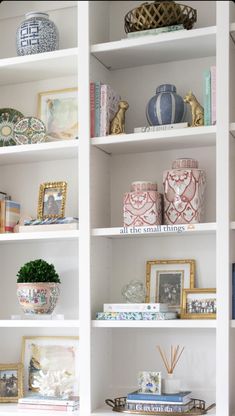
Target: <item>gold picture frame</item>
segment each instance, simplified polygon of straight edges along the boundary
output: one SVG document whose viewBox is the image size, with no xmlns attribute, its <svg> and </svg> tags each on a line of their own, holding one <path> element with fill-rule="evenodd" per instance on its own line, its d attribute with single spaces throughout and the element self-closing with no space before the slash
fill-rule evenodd
<svg viewBox="0 0 235 416">
<path fill-rule="evenodd" d="M 59 218 L 65 216 L 65 208 L 67 189 L 67 182 L 48 182 L 41 184 L 39 189 L 38 210 L 38 219 L 53 218 Z"/>
<path fill-rule="evenodd" d="M 79 336 L 23 336 L 22 341 L 21 360 L 23 364 L 24 372 L 24 386 L 23 390 L 25 395 L 30 393 L 39 394 L 39 390 L 32 386 L 34 377 L 41 369 L 45 373 L 51 371 L 65 371 L 73 376 L 73 396 L 78 398 L 79 394 Z"/>
<path fill-rule="evenodd" d="M 46 127 L 46 140 L 48 141 L 69 140 L 78 138 L 78 88 L 69 88 L 57 90 L 51 90 L 38 93 L 38 118 L 42 120 Z"/>
<path fill-rule="evenodd" d="M 183 289 L 183 299 L 181 311 L 181 319 L 216 319 L 216 288 L 195 288 L 193 289 Z"/>
<path fill-rule="evenodd" d="M 0 403 L 11 403 L 18 402 L 19 398 L 23 397 L 23 366 L 20 362 L 15 364 L 0 364 Z"/>
<path fill-rule="evenodd" d="M 155 260 L 147 261 L 146 266 L 146 302 L 163 303 L 167 303 L 170 310 L 173 311 L 180 312 L 182 307 L 183 289 L 187 288 L 190 289 L 195 287 L 195 260 L 191 259 L 164 259 L 162 260 Z"/>
</svg>

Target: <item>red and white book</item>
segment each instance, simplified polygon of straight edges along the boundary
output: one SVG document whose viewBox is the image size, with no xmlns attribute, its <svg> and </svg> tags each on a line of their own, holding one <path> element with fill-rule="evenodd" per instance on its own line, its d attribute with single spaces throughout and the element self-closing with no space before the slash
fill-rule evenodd
<svg viewBox="0 0 235 416">
<path fill-rule="evenodd" d="M 95 137 L 95 84 L 96 83 L 92 82 L 90 84 L 90 133 L 91 137 Z"/>
<path fill-rule="evenodd" d="M 110 123 L 115 115 L 118 109 L 118 104 L 121 99 L 121 98 L 110 86 L 106 84 L 102 84 L 101 86 L 100 97 L 101 101 L 100 106 L 100 136 L 105 136 L 109 134 L 110 127 Z"/>
<path fill-rule="evenodd" d="M 32 404 L 22 403 L 18 403 L 18 409 L 25 410 L 47 410 L 54 411 L 73 412 L 79 410 L 79 405 L 73 405 L 75 406 L 68 405 L 44 404 Z"/>
<path fill-rule="evenodd" d="M 211 124 L 214 125 L 216 124 L 216 66 L 211 66 Z"/>
</svg>

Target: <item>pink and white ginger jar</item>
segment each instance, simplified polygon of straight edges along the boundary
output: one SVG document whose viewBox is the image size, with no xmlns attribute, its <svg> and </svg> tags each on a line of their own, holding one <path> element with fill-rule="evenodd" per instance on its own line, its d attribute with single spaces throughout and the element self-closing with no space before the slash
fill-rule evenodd
<svg viewBox="0 0 235 416">
<path fill-rule="evenodd" d="M 193 159 L 178 159 L 173 162 L 171 170 L 164 171 L 163 176 L 164 198 L 164 224 L 193 224 L 202 222 L 202 220 L 204 209 L 204 196 L 206 185 L 206 178 L 205 171 L 198 168 L 198 162 Z"/>
<path fill-rule="evenodd" d="M 60 291 L 59 283 L 54 283 L 43 282 L 39 283 L 17 283 L 17 296 L 20 304 L 25 314 L 31 315 L 40 314 L 51 314 L 56 306 Z"/>
<path fill-rule="evenodd" d="M 123 208 L 124 226 L 129 227 L 139 226 L 143 226 L 162 225 L 162 196 L 157 190 L 157 185 L 153 183 L 145 181 L 139 181 L 137 182 L 133 182 L 131 186 L 132 191 L 124 194 L 123 204 Z"/>
</svg>

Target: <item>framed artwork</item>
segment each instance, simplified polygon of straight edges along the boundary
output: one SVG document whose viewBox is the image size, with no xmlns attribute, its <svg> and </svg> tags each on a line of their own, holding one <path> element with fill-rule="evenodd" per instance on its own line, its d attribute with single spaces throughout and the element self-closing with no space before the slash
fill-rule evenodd
<svg viewBox="0 0 235 416">
<path fill-rule="evenodd" d="M 67 182 L 48 182 L 40 185 L 39 193 L 38 208 L 38 219 L 53 218 L 60 218 L 65 216 L 65 207 L 67 188 Z"/>
<path fill-rule="evenodd" d="M 45 123 L 46 128 L 47 141 L 66 140 L 78 138 L 78 88 L 67 88 L 67 89 L 47 91 L 38 94 L 38 117 Z"/>
<path fill-rule="evenodd" d="M 216 288 L 210 288 L 202 289 L 197 288 L 193 289 L 183 289 L 183 299 L 181 313 L 181 318 L 186 319 L 216 319 Z"/>
<path fill-rule="evenodd" d="M 146 302 L 164 303 L 168 304 L 169 310 L 180 312 L 182 304 L 183 289 L 188 288 L 186 289 L 194 288 L 195 280 L 195 260 L 187 260 L 159 260 L 147 261 L 146 274 Z"/>
<path fill-rule="evenodd" d="M 19 398 L 23 397 L 23 368 L 22 364 L 0 364 L 0 402 L 18 402 Z"/>
<path fill-rule="evenodd" d="M 54 337 L 55 336 L 30 337 L 24 336 L 22 343 L 22 362 L 24 366 L 24 392 L 26 395 L 32 393 L 36 394 L 40 392 L 40 388 L 35 388 L 35 379 L 39 376 L 41 371 L 52 380 L 50 384 L 53 384 L 53 377 L 57 378 L 60 373 L 72 379 L 72 396 L 79 396 L 79 337 L 62 336 Z M 53 385 L 50 385 L 51 389 L 53 389 Z"/>
</svg>

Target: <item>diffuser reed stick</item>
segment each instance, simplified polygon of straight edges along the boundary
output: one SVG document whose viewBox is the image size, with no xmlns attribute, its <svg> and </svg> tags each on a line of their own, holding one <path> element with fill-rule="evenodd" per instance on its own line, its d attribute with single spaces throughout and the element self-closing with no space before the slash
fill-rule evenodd
<svg viewBox="0 0 235 416">
<path fill-rule="evenodd" d="M 175 368 L 184 350 L 184 348 L 183 346 L 181 350 L 179 345 L 175 346 L 171 345 L 170 355 L 169 362 L 167 356 L 164 350 L 158 345 L 157 348 L 160 354 L 166 369 L 168 374 L 173 374 Z"/>
</svg>

